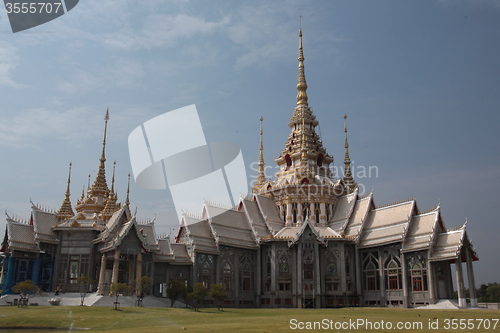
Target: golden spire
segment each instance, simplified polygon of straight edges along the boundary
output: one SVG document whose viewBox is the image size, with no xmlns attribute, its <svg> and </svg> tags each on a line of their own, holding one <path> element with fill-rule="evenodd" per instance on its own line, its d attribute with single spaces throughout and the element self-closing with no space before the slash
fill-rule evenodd
<svg viewBox="0 0 500 333">
<path fill-rule="evenodd" d="M 107 109 L 104 119 L 105 121 L 103 142 L 102 147 L 102 152 L 99 167 L 96 178 L 93 184 L 91 190 L 90 188 L 91 195 L 102 199 L 98 201 L 100 201 L 107 198 L 109 195 L 109 191 L 106 180 L 105 169 L 105 162 L 106 160 L 105 155 L 105 151 L 107 131 L 107 126 L 109 118 L 109 109 Z"/>
<path fill-rule="evenodd" d="M 112 184 L 112 185 L 105 207 L 100 215 L 100 217 L 104 220 L 108 219 L 112 216 L 116 209 L 116 205 L 117 197 L 114 191 L 115 174 L 116 164 L 116 160 L 113 165 Z"/>
<path fill-rule="evenodd" d="M 60 208 L 56 214 L 56 216 L 60 219 L 66 219 L 71 217 L 75 215 L 74 214 L 71 204 L 70 197 L 70 190 L 71 174 L 72 164 L 70 161 L 69 168 L 68 178 L 67 185 L 67 189 L 65 194 L 65 198 L 62 203 Z"/>
<path fill-rule="evenodd" d="M 128 175 L 128 180 L 127 193 L 126 197 L 125 204 L 126 205 L 128 206 L 130 203 L 129 199 L 130 187 L 130 172 Z"/>
<path fill-rule="evenodd" d="M 85 186 L 83 186 L 82 190 L 82 194 L 80 199 L 79 202 L 83 202 L 83 201 L 85 198 Z"/>
<path fill-rule="evenodd" d="M 112 182 L 110 193 L 110 198 L 115 195 L 114 189 L 115 177 L 116 161 L 114 161 L 113 165 Z"/>
<path fill-rule="evenodd" d="M 259 167 L 258 172 L 259 170 L 258 175 L 256 183 L 254 185 L 254 190 L 256 191 L 263 187 L 264 186 L 266 181 L 265 174 L 264 166 L 265 166 L 263 154 L 264 147 L 263 146 L 263 118 L 261 115 L 260 120 L 260 152 L 258 165 Z"/>
<path fill-rule="evenodd" d="M 351 162 L 349 154 L 349 149 L 347 133 L 347 124 L 346 122 L 347 116 L 345 113 L 344 117 L 344 121 L 345 143 L 345 148 L 344 169 L 344 182 L 348 190 L 348 193 L 352 193 L 356 185 L 356 184 L 353 178 L 351 170 Z"/>
<path fill-rule="evenodd" d="M 308 105 L 307 86 L 304 70 L 304 59 L 302 41 L 302 28 L 299 31 L 299 54 L 298 59 L 299 63 L 298 68 L 298 79 L 297 88 L 298 92 L 297 97 L 297 105 L 303 105 L 307 106 Z"/>
<path fill-rule="evenodd" d="M 314 129 L 319 125 L 308 103 L 307 86 L 304 70 L 304 59 L 302 37 L 302 30 L 300 27 L 299 32 L 299 50 L 298 63 L 297 102 L 288 126 L 291 128 L 291 132 L 279 157 L 275 159 L 280 168 L 277 174 L 277 178 L 290 176 L 292 170 L 296 172 L 296 178 L 301 178 L 313 179 L 316 174 L 329 178 L 333 178 L 333 175 L 328 166 L 333 162 L 333 157 L 328 154 L 323 146 L 321 139 Z"/>
<path fill-rule="evenodd" d="M 89 196 L 91 188 L 91 174 L 89 173 L 88 177 L 87 192 L 87 196 Z"/>
</svg>

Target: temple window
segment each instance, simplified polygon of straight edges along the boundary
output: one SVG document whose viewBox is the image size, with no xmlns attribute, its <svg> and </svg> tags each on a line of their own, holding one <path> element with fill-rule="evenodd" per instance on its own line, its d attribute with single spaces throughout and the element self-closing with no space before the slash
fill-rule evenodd
<svg viewBox="0 0 500 333">
<path fill-rule="evenodd" d="M 401 266 L 400 259 L 392 252 L 386 259 L 384 263 L 385 286 L 387 290 L 397 290 L 402 289 L 402 285 Z"/>
<path fill-rule="evenodd" d="M 411 291 L 428 291 L 427 268 L 427 264 L 426 259 L 423 255 L 419 254 L 408 255 L 408 272 L 410 277 L 411 285 Z"/>
<path fill-rule="evenodd" d="M 285 156 L 286 166 L 286 170 L 287 170 L 292 166 L 292 162 L 291 158 L 289 154 L 288 154 L 286 155 Z"/>
<path fill-rule="evenodd" d="M 208 289 L 213 282 L 215 274 L 214 257 L 213 255 L 205 254 L 200 254 L 197 256 L 198 262 L 198 280 Z"/>
<path fill-rule="evenodd" d="M 292 203 L 292 212 L 293 222 L 296 223 L 297 221 L 297 203 Z"/>
<path fill-rule="evenodd" d="M 319 154 L 317 160 L 317 166 L 321 167 L 323 163 L 323 154 Z M 318 149 L 319 151 L 319 146 Z"/>
<path fill-rule="evenodd" d="M 379 290 L 379 266 L 377 258 L 377 252 L 370 252 L 364 254 L 363 265 L 363 274 L 364 290 Z"/>
<path fill-rule="evenodd" d="M 302 206 L 303 207 L 302 211 L 303 221 L 307 220 L 306 219 L 310 214 L 310 208 L 309 203 L 303 203 Z"/>
<path fill-rule="evenodd" d="M 321 212 L 320 207 L 320 203 L 315 203 L 315 220 L 318 225 L 320 222 L 320 218 Z"/>
</svg>

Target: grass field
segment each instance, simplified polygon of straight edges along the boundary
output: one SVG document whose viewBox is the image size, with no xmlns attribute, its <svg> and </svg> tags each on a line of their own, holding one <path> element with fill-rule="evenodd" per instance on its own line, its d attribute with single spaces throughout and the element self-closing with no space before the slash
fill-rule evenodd
<svg viewBox="0 0 500 333">
<path fill-rule="evenodd" d="M 89 328 L 86 332 L 106 331 L 113 332 L 175 332 L 179 331 L 202 332 L 281 332 L 301 331 L 343 332 L 500 332 L 500 310 L 430 310 L 408 309 L 366 308 L 319 309 L 225 309 L 222 313 L 213 308 L 204 308 L 199 312 L 181 308 L 123 308 L 117 311 L 107 307 L 81 307 L 33 306 L 28 308 L 0 307 L 0 333 L 8 331 L 1 328 L 19 326 L 68 328 L 68 331 L 78 328 Z M 398 323 L 406 324 L 407 328 L 398 329 Z M 429 329 L 429 322 L 437 326 Z M 16 329 L 11 332 L 24 332 Z M 318 322 L 314 330 L 314 322 Z"/>
</svg>

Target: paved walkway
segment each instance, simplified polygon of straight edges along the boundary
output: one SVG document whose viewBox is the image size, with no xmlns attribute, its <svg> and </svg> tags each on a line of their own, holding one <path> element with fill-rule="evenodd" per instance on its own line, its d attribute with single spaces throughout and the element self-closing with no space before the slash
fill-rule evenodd
<svg viewBox="0 0 500 333">
<path fill-rule="evenodd" d="M 439 300 L 437 303 L 430 305 L 418 307 L 416 308 L 420 309 L 459 309 L 458 305 L 454 302 L 451 300 L 446 299 L 444 300 Z"/>
<path fill-rule="evenodd" d="M 38 295 L 30 298 L 29 302 L 30 304 L 45 305 L 49 305 L 48 301 L 56 297 L 60 298 L 60 306 L 79 306 L 81 301 L 79 293 L 69 293 L 61 294 L 55 297 L 53 293 L 40 296 Z M 116 297 L 98 295 L 95 293 L 85 295 L 84 306 L 107 306 L 112 307 Z M 158 298 L 151 296 L 146 296 L 143 300 L 142 307 L 170 307 L 171 303 L 170 299 L 164 298 Z M 120 296 L 118 301 L 120 302 L 120 307 L 134 307 L 137 297 L 135 296 Z M 19 300 L 19 295 L 5 295 L 0 298 L 0 305 L 7 305 L 16 304 L 16 299 Z M 174 306 L 177 307 L 184 307 L 186 304 L 177 301 Z"/>
</svg>

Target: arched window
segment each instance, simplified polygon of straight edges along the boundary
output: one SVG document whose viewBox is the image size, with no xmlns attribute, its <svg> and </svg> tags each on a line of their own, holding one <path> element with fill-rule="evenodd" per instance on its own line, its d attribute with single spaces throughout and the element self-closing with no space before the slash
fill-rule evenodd
<svg viewBox="0 0 500 333">
<path fill-rule="evenodd" d="M 317 166 L 321 167 L 323 163 L 323 154 L 319 154 L 317 158 Z"/>
<path fill-rule="evenodd" d="M 302 210 L 303 221 L 305 221 L 308 216 L 310 216 L 310 207 L 309 203 L 303 203 L 302 206 L 303 207 Z"/>
<path fill-rule="evenodd" d="M 320 222 L 320 216 L 321 212 L 320 207 L 320 203 L 315 203 L 315 219 L 317 224 L 321 223 Z"/>
<path fill-rule="evenodd" d="M 379 290 L 379 266 L 377 256 L 378 256 L 377 252 L 363 253 L 364 260 L 363 258 L 363 274 L 364 290 Z"/>
<path fill-rule="evenodd" d="M 286 155 L 285 156 L 286 166 L 286 170 L 290 170 L 289 169 L 292 165 L 292 161 L 290 155 L 288 154 Z"/>
<path fill-rule="evenodd" d="M 292 220 L 295 224 L 297 221 L 297 203 L 292 203 Z"/>
<path fill-rule="evenodd" d="M 426 259 L 423 255 L 419 254 L 413 254 L 408 256 L 408 271 L 410 276 L 411 284 L 412 291 L 428 291 L 427 270 L 427 263 Z"/>
<path fill-rule="evenodd" d="M 385 286 L 387 290 L 397 290 L 402 289 L 401 263 L 399 258 L 393 251 L 387 257 L 384 263 Z"/>
</svg>

